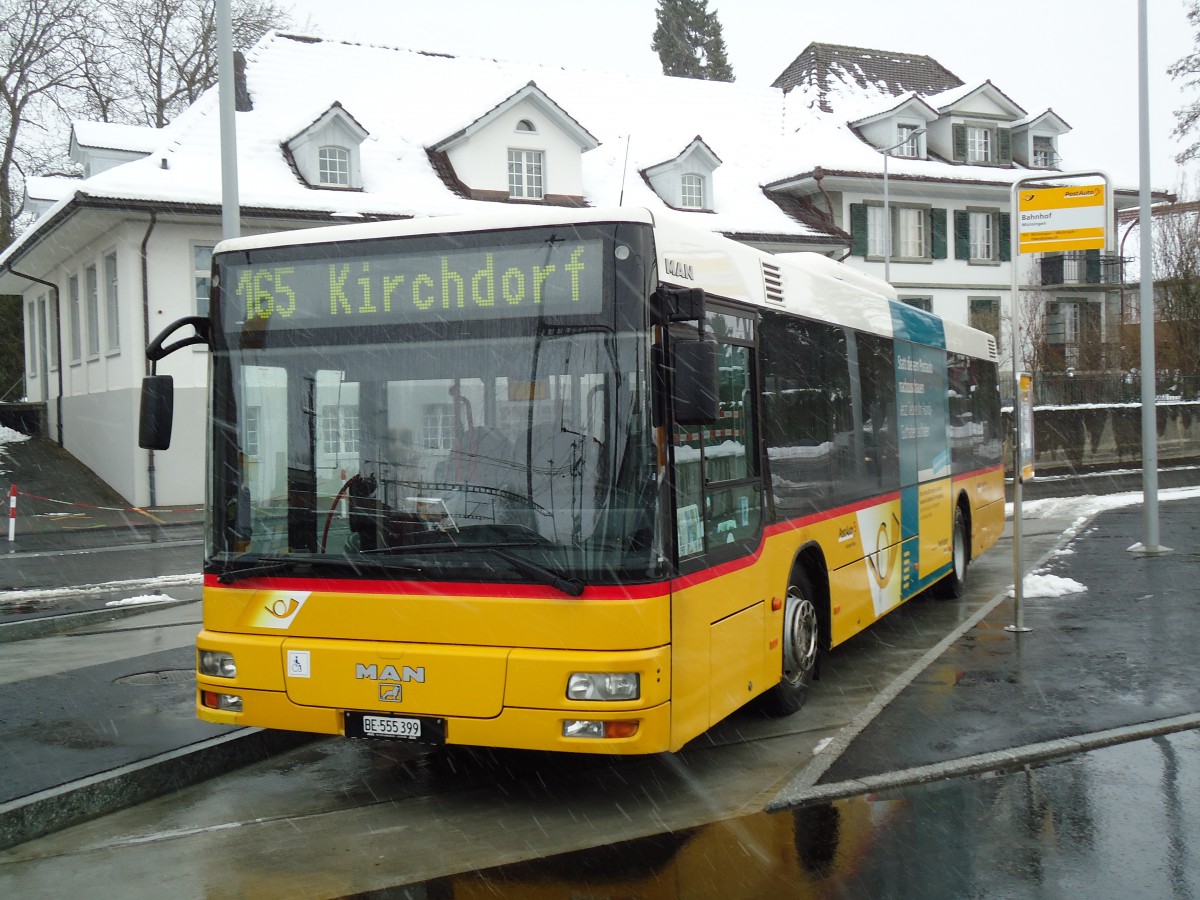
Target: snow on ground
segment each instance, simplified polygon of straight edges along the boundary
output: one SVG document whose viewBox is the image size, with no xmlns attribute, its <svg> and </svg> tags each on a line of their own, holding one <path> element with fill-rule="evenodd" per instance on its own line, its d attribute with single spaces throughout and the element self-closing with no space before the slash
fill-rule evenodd
<svg viewBox="0 0 1200 900">
<path fill-rule="evenodd" d="M 1073 539 L 1093 517 L 1103 511 L 1143 504 L 1144 492 L 1136 491 L 1108 495 L 1054 498 L 1048 498 L 1022 503 L 1022 520 L 1038 519 L 1069 518 L 1073 521 L 1063 532 L 1068 539 Z M 1051 598 L 1086 592 L 1088 588 L 1075 580 L 1050 574 L 1043 568 L 1026 575 L 1023 584 L 1023 598 Z M 1200 486 L 1159 490 L 1158 496 L 1159 502 L 1200 497 Z M 1052 556 L 1068 555 L 1074 552 L 1069 546 L 1053 551 Z M 1008 519 L 1012 517 L 1014 504 L 1008 503 L 1006 508 Z M 1007 596 L 1012 597 L 1015 593 L 1010 585 Z"/>
<path fill-rule="evenodd" d="M 95 584 L 42 589 L 0 591 L 0 603 L 9 602 L 50 601 L 80 594 L 114 593 L 130 590 L 155 589 L 159 587 L 201 585 L 203 580 L 201 573 L 157 576 L 152 578 L 133 579 Z M 160 598 L 157 602 L 166 602 Z"/>
<path fill-rule="evenodd" d="M 12 443 L 21 442 L 29 439 L 29 436 L 16 431 L 5 426 L 0 425 L 0 475 L 8 474 L 8 470 L 4 466 L 6 459 L 6 455 L 5 448 L 7 444 Z"/>
<path fill-rule="evenodd" d="M 149 605 L 171 603 L 181 602 L 180 601 L 166 594 L 151 594 L 132 597 L 121 600 L 116 600 L 105 602 L 105 607 L 123 607 Z"/>
</svg>

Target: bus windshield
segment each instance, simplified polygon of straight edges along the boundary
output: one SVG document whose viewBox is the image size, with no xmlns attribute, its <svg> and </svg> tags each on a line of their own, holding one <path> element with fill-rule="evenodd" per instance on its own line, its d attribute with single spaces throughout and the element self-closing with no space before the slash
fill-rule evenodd
<svg viewBox="0 0 1200 900">
<path fill-rule="evenodd" d="M 536 261 L 528 244 L 463 250 L 461 233 L 455 249 L 443 252 L 425 242 L 413 253 L 396 243 L 334 258 L 288 260 L 276 249 L 268 264 L 244 258 L 218 261 L 218 282 L 226 286 L 214 363 L 212 514 L 209 567 L 227 581 L 278 570 L 326 576 L 464 581 L 542 582 L 577 593 L 580 585 L 656 578 L 662 555 L 657 459 L 650 422 L 649 336 L 643 322 L 645 304 L 630 286 L 618 297 L 612 266 L 598 262 L 608 239 L 540 250 Z M 481 273 L 504 269 L 542 283 L 541 309 L 519 315 L 486 305 L 489 287 Z M 380 298 L 381 271 L 411 282 L 432 274 L 410 293 L 396 291 L 386 312 Z M 495 303 L 515 294 L 522 281 L 514 274 L 496 283 Z M 368 321 L 358 315 L 372 285 L 377 316 Z M 554 276 L 574 264 L 557 284 L 575 306 L 556 305 Z M 349 292 L 360 271 L 378 280 Z M 335 325 L 322 318 L 330 308 L 344 318 Z M 449 272 L 449 304 L 439 312 Z"/>
</svg>

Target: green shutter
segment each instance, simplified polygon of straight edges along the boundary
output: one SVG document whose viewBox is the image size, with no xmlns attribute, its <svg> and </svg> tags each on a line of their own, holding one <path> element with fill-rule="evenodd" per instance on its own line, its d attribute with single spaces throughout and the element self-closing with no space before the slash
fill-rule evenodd
<svg viewBox="0 0 1200 900">
<path fill-rule="evenodd" d="M 1101 269 L 1100 250 L 1085 250 L 1085 273 L 1086 283 L 1091 284 L 1098 284 L 1102 282 L 1101 273 Z"/>
<path fill-rule="evenodd" d="M 940 208 L 932 208 L 930 211 L 932 259 L 947 259 L 947 210 Z"/>
<path fill-rule="evenodd" d="M 964 260 L 970 260 L 970 224 L 969 213 L 965 210 L 954 210 L 954 231 L 955 259 Z"/>
<path fill-rule="evenodd" d="M 999 213 L 998 218 L 999 240 L 999 258 L 1001 262 L 1010 262 L 1012 257 L 1011 238 L 1011 228 L 1012 226 L 1011 215 L 1007 213 Z"/>
<path fill-rule="evenodd" d="M 967 130 L 965 125 L 959 124 L 953 126 L 953 159 L 960 161 L 965 161 L 967 154 Z"/>
<path fill-rule="evenodd" d="M 850 208 L 851 240 L 851 254 L 866 257 L 868 245 L 868 216 L 866 204 L 857 204 L 851 203 Z"/>
<path fill-rule="evenodd" d="M 997 161 L 1001 164 L 1011 164 L 1012 160 L 1012 146 L 1011 133 L 1010 129 L 1004 128 L 997 128 L 996 132 L 997 136 L 998 156 Z"/>
</svg>

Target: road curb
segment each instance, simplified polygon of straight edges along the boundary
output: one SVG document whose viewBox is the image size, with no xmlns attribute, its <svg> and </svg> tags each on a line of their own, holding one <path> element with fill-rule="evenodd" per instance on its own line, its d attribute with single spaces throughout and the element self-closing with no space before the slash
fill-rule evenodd
<svg viewBox="0 0 1200 900">
<path fill-rule="evenodd" d="M 831 744 L 820 753 L 797 775 L 792 778 L 766 805 L 766 810 L 776 810 L 821 798 L 819 792 L 829 786 L 818 786 L 817 782 L 849 746 L 888 705 L 923 672 L 965 634 L 985 619 L 1008 598 L 1008 587 L 994 596 L 925 653 L 884 689 L 846 725 L 834 737 Z M 1058 541 L 1034 563 L 1028 566 L 1028 571 L 1032 571 L 1043 565 L 1058 550 L 1074 539 L 1084 525 L 1080 525 L 1063 532 Z M 1090 523 L 1094 518 L 1094 514 L 1086 521 Z"/>
<path fill-rule="evenodd" d="M 1189 714 L 1067 738 L 1063 738 L 922 766 L 828 784 L 795 789 L 786 788 L 767 804 L 766 811 L 773 812 L 819 802 L 827 802 L 867 793 L 900 788 L 940 780 L 1019 768 L 1073 756 L 1079 753 L 1167 734 L 1200 728 L 1200 714 Z"/>
<path fill-rule="evenodd" d="M 0 623 L 0 644 L 67 633 L 78 629 L 91 627 L 145 613 L 200 602 L 194 599 L 180 599 L 144 604 L 89 610 Z"/>
<path fill-rule="evenodd" d="M 0 851 L 22 843 L 199 783 L 238 767 L 259 761 L 318 739 L 320 735 L 253 728 L 246 728 L 20 798 L 0 804 Z"/>
</svg>

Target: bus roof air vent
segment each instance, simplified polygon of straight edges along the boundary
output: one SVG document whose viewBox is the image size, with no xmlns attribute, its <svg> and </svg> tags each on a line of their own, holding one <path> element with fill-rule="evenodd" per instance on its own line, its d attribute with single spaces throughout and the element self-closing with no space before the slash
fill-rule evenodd
<svg viewBox="0 0 1200 900">
<path fill-rule="evenodd" d="M 988 351 L 990 360 L 995 361 L 998 359 L 998 347 L 996 338 L 990 334 L 988 337 Z"/>
<path fill-rule="evenodd" d="M 784 298 L 783 294 L 781 269 L 777 266 L 763 260 L 761 264 L 766 300 L 779 303 L 783 303 Z"/>
</svg>

